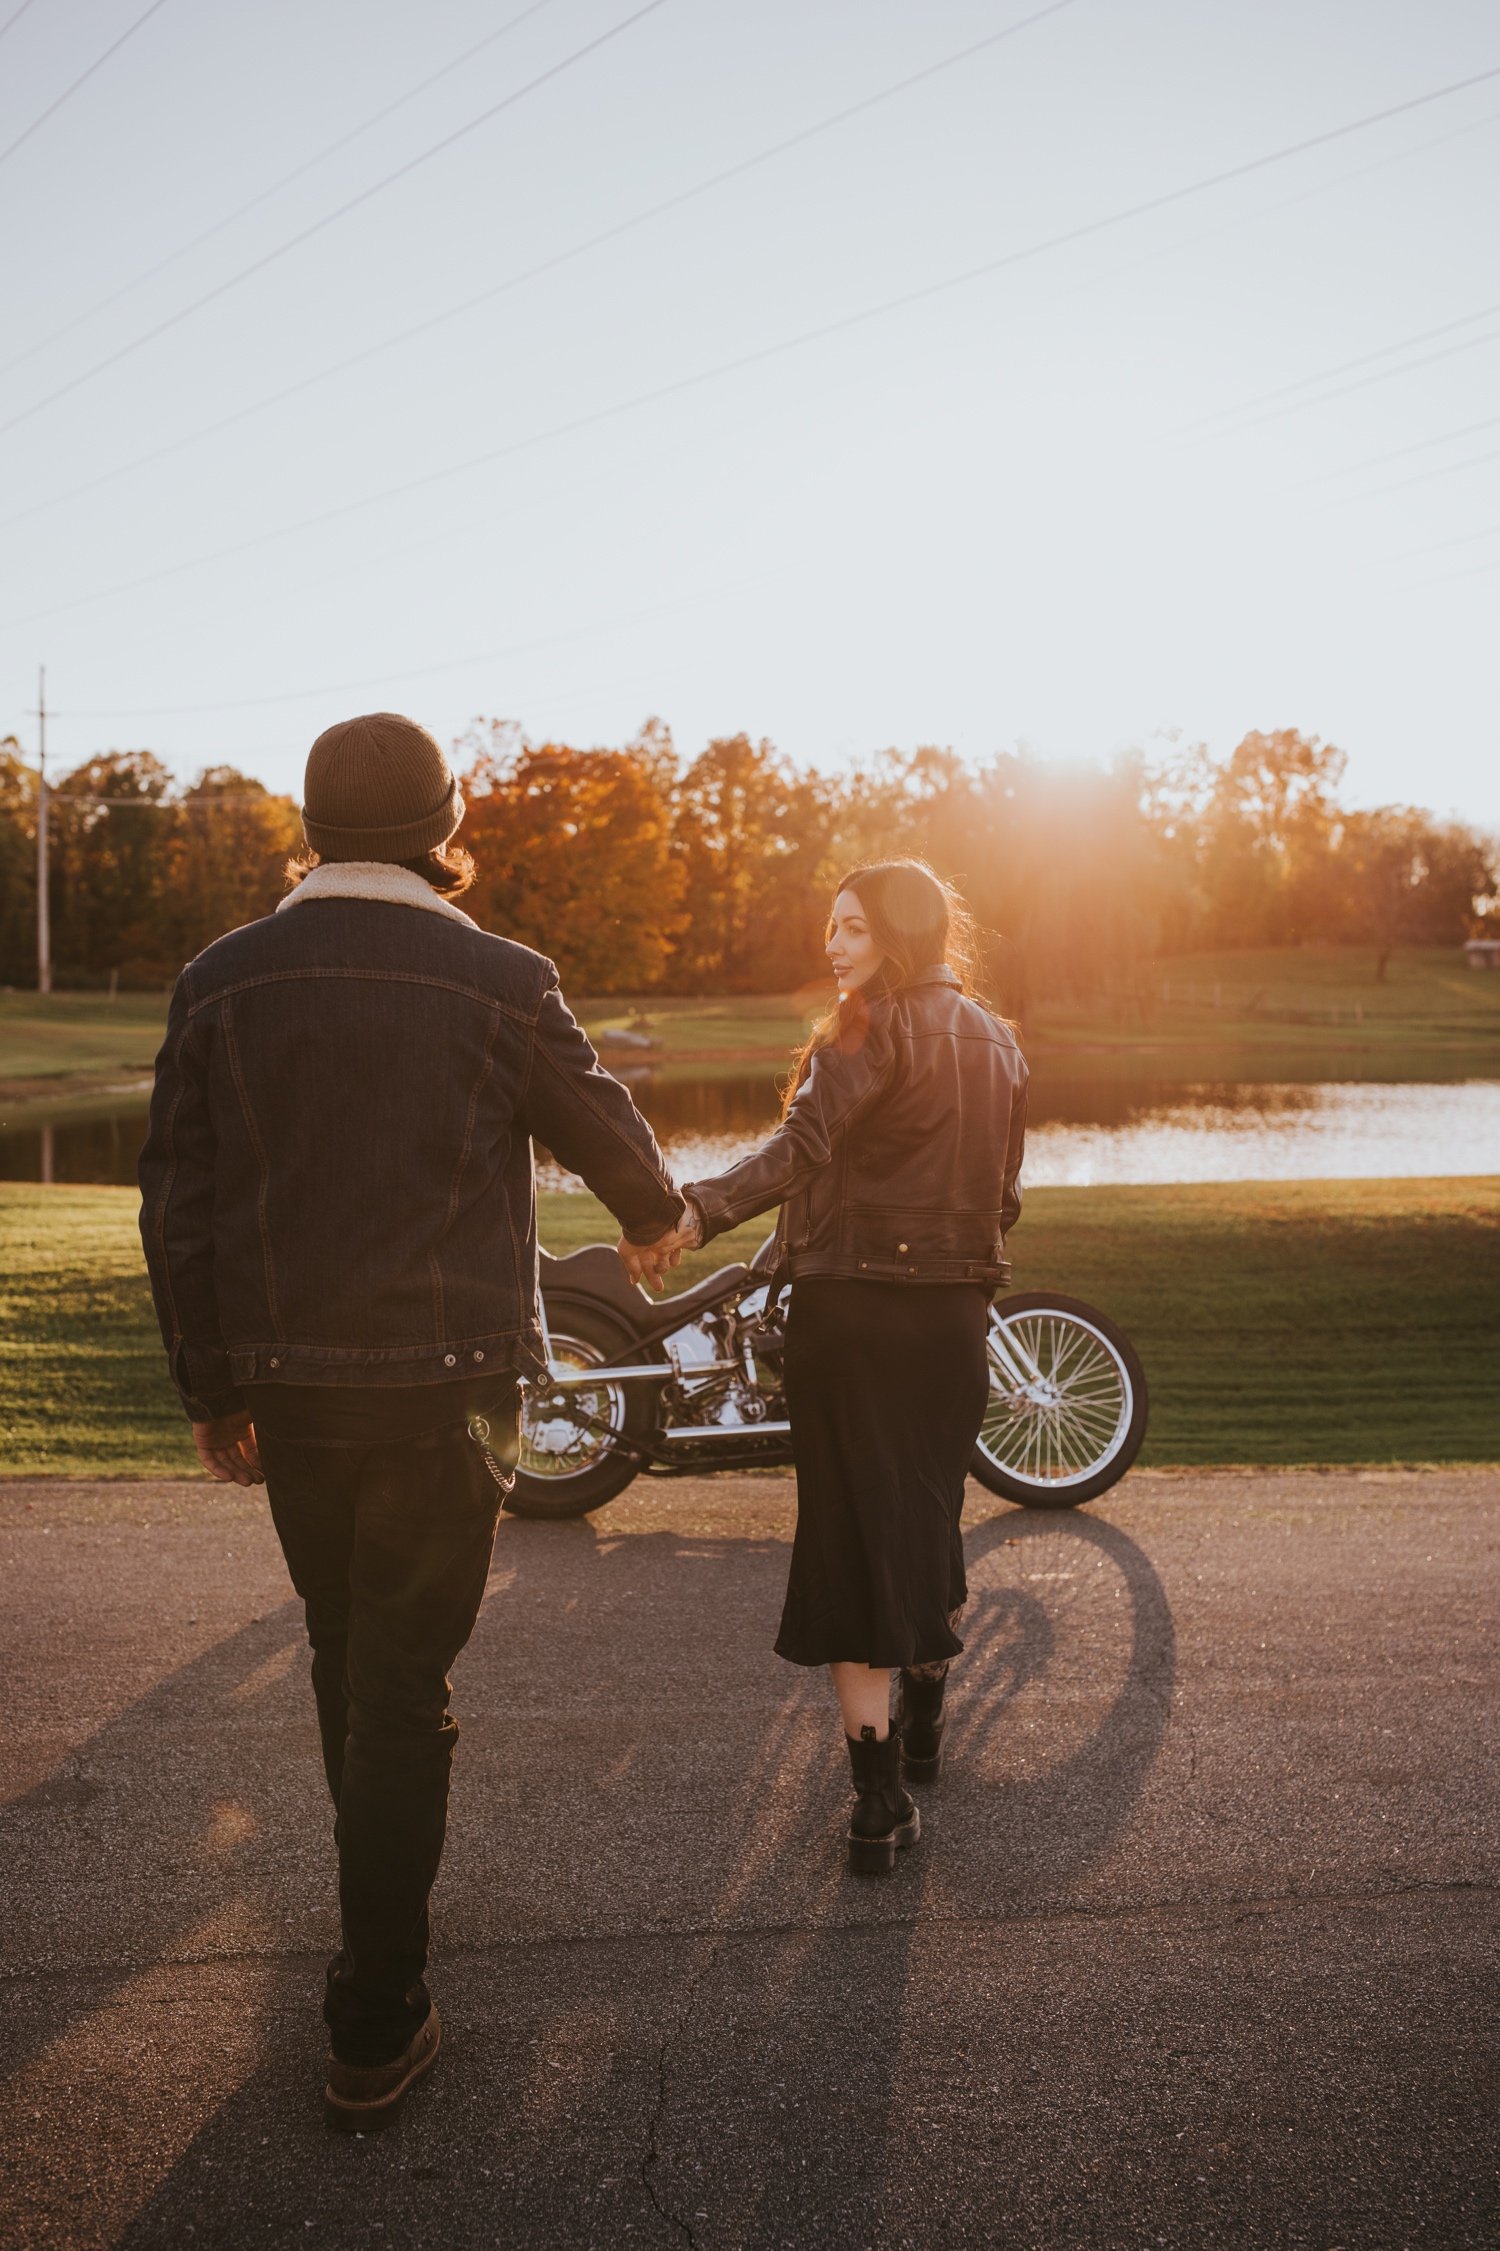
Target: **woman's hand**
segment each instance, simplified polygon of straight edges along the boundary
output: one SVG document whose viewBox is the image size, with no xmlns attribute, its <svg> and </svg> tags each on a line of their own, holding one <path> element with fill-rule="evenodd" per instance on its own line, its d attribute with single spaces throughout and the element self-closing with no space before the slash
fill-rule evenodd
<svg viewBox="0 0 1500 2251">
<path fill-rule="evenodd" d="M 659 1295 L 664 1288 L 664 1270 L 678 1266 L 682 1251 L 697 1248 L 701 1240 L 701 1217 L 695 1205 L 685 1199 L 685 1212 L 679 1222 L 653 1245 L 643 1246 L 631 1243 L 622 1235 L 616 1247 L 632 1283 L 645 1283 Z"/>
<path fill-rule="evenodd" d="M 631 1282 L 638 1285 L 644 1283 L 658 1295 L 664 1290 L 664 1271 L 679 1264 L 682 1246 L 675 1228 L 670 1230 L 653 1245 L 645 1246 L 631 1243 L 623 1234 L 615 1246 Z"/>
</svg>

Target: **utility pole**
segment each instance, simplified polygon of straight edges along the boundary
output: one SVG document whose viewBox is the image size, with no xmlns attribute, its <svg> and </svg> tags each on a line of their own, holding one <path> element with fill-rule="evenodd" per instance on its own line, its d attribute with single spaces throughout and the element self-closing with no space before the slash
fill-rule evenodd
<svg viewBox="0 0 1500 2251">
<path fill-rule="evenodd" d="M 39 669 L 39 697 L 37 714 L 39 725 L 39 791 L 37 817 L 37 864 L 36 887 L 37 913 L 37 987 L 39 994 L 50 994 L 52 989 L 50 943 L 48 820 L 48 791 L 46 769 L 46 733 L 45 666 Z"/>
</svg>

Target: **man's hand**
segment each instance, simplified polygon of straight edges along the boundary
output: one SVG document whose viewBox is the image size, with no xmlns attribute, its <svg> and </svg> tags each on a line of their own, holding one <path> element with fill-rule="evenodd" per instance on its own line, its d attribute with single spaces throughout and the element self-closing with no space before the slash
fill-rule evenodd
<svg viewBox="0 0 1500 2251">
<path fill-rule="evenodd" d="M 265 1480 L 256 1443 L 252 1419 L 248 1409 L 242 1409 L 206 1423 L 193 1423 L 192 1430 L 198 1455 L 209 1475 L 218 1481 L 247 1486 L 263 1484 Z"/>
<path fill-rule="evenodd" d="M 682 1219 L 651 1246 L 632 1245 L 623 1235 L 617 1245 L 617 1251 L 633 1284 L 644 1281 L 659 1295 L 664 1288 L 665 1269 L 678 1266 L 683 1249 L 696 1248 L 699 1241 L 698 1216 L 695 1207 L 689 1202 Z"/>
<path fill-rule="evenodd" d="M 616 1247 L 632 1284 L 644 1282 L 658 1295 L 664 1290 L 664 1271 L 679 1264 L 681 1246 L 677 1244 L 677 1231 L 673 1228 L 654 1245 L 644 1246 L 631 1243 L 622 1235 Z"/>
</svg>

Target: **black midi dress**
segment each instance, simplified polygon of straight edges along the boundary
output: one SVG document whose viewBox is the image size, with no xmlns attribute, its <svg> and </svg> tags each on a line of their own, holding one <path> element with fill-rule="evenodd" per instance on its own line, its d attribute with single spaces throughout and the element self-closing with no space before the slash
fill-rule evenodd
<svg viewBox="0 0 1500 2251">
<path fill-rule="evenodd" d="M 960 1522 L 964 1485 L 988 1397 L 987 1333 L 990 1292 L 974 1283 L 905 1284 L 880 1280 L 806 1279 L 793 1286 L 786 1331 L 785 1385 L 797 1477 L 798 1517 L 777 1653 L 798 1665 L 857 1662 L 878 1668 L 932 1664 L 959 1654 L 963 1646 L 952 1625 L 967 1596 Z"/>
<path fill-rule="evenodd" d="M 937 1666 L 963 1648 L 954 1624 L 967 1595 L 960 1528 L 964 1485 L 988 1401 L 988 1320 L 992 1290 L 1008 1279 L 1004 1234 L 1020 1215 L 1027 1071 L 1011 1027 L 973 998 L 947 964 L 937 961 L 894 982 L 886 972 L 840 1001 L 836 1018 L 808 1055 L 780 1125 L 762 1146 L 716 1177 L 684 1185 L 707 1240 L 778 1206 L 780 1270 L 792 1276 L 783 1370 L 797 1480 L 798 1518 L 777 1652 L 796 1664 L 861 1663 L 877 1669 Z"/>
</svg>

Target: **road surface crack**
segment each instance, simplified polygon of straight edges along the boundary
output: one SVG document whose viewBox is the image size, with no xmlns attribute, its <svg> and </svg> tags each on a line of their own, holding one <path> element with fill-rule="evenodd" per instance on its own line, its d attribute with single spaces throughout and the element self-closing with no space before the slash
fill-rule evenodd
<svg viewBox="0 0 1500 2251">
<path fill-rule="evenodd" d="M 659 2196 L 652 2174 L 660 2159 L 659 2136 L 668 2105 L 668 2076 L 672 2053 L 686 2027 L 701 1990 L 719 1954 L 722 1940 L 707 1945 L 701 1964 L 683 1988 L 679 2006 L 659 2045 L 656 2062 L 656 2093 L 647 2131 L 647 2145 L 639 2167 L 643 2186 L 657 2214 L 693 2247 L 697 2244 L 691 2224 Z"/>
<path fill-rule="evenodd" d="M 925 1906 L 917 1913 L 818 1920 L 797 1918 L 760 1922 L 659 1925 L 599 1932 L 565 1931 L 446 1947 L 445 1959 L 489 1959 L 499 1955 L 714 1940 L 717 1944 L 807 1935 L 856 1934 L 922 1927 L 964 1930 L 1171 1917 L 1211 1916 L 1245 1909 L 1356 1908 L 1407 1897 L 1487 1897 L 1500 1890 L 1500 1881 L 1487 1875 L 1405 1879 L 1377 1884 L 1195 1894 L 1105 1902 L 1072 1901 L 1043 1906 L 1027 1901 L 971 1910 Z M 0 1986 L 133 1975 L 150 1970 L 222 1969 L 254 1964 L 323 1962 L 327 1951 L 267 1944 L 189 1952 L 131 1953 L 58 1962 L 52 1958 L 0 1967 Z"/>
</svg>

